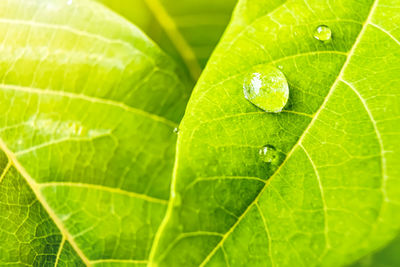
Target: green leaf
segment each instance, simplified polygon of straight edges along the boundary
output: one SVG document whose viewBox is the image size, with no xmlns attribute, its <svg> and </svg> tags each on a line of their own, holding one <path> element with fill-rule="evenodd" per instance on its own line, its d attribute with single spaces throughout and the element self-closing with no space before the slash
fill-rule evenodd
<svg viewBox="0 0 400 267">
<path fill-rule="evenodd" d="M 166 211 L 177 135 L 173 132 L 183 113 L 191 86 L 183 78 L 174 62 L 139 30 L 124 19 L 98 4 L 90 1 L 44 0 L 13 0 L 0 2 L 0 68 L 0 265 L 59 266 L 103 265 L 146 264 L 155 234 Z"/>
<path fill-rule="evenodd" d="M 205 0 L 181 0 L 177 1 L 165 0 L 96 0 L 103 3 L 124 16 L 137 25 L 168 53 L 174 57 L 177 61 L 181 62 L 186 66 L 195 82 L 204 67 L 221 36 L 229 20 L 234 6 L 238 0 L 225 0 L 221 1 Z"/>
<path fill-rule="evenodd" d="M 369 255 L 365 257 L 351 267 L 396 267 L 400 265 L 400 236 L 399 236 L 391 242 L 390 242 L 388 246 L 373 254 Z"/>
<path fill-rule="evenodd" d="M 400 50 L 399 9 L 397 0 L 301 1 L 282 1 L 241 0 L 238 5 L 232 21 L 192 94 L 180 129 L 170 205 L 161 230 L 157 233 L 150 259 L 158 266 L 309 266 L 315 265 L 338 266 L 348 264 L 382 246 L 397 234 L 400 226 L 400 90 Z M 257 64 L 270 64 L 281 69 L 288 81 L 290 89 L 289 103 L 281 113 L 265 113 L 243 98 L 243 76 Z M 278 168 L 264 162 L 259 156 L 259 149 L 270 144 L 286 156 Z M 332 33 L 331 41 L 321 42 L 314 37 L 314 30 L 320 25 L 327 25 Z"/>
</svg>

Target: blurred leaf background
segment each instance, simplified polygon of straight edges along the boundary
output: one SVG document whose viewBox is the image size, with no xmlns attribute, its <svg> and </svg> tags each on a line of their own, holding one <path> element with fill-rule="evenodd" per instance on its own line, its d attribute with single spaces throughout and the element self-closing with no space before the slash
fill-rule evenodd
<svg viewBox="0 0 400 267">
<path fill-rule="evenodd" d="M 229 21 L 234 7 L 237 1 L 232 0 L 140 0 L 97 0 L 128 19 L 135 24 L 141 29 L 165 51 L 183 65 L 195 82 L 199 76 L 201 71 L 205 66 L 213 50 L 217 44 Z"/>
</svg>

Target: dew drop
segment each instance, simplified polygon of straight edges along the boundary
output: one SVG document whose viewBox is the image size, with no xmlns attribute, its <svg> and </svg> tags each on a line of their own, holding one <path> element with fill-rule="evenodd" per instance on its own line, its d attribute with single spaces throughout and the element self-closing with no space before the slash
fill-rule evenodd
<svg viewBox="0 0 400 267">
<path fill-rule="evenodd" d="M 289 96 L 289 89 L 287 81 L 283 73 L 277 68 L 270 65 L 256 65 L 246 76 L 244 80 L 243 89 L 244 95 L 246 99 L 256 106 L 267 112 L 281 112 L 288 100 Z"/>
<path fill-rule="evenodd" d="M 331 38 L 332 34 L 331 30 L 328 26 L 324 25 L 319 25 L 314 31 L 314 38 L 316 38 L 318 40 L 325 42 L 325 41 L 329 41 Z"/>
<path fill-rule="evenodd" d="M 270 163 L 274 165 L 278 164 L 280 160 L 280 154 L 273 145 L 266 145 L 261 148 L 260 147 L 259 154 L 261 159 L 265 162 Z"/>
<path fill-rule="evenodd" d="M 173 130 L 174 135 L 175 134 L 179 134 L 179 128 L 177 127 L 176 126 Z"/>
</svg>

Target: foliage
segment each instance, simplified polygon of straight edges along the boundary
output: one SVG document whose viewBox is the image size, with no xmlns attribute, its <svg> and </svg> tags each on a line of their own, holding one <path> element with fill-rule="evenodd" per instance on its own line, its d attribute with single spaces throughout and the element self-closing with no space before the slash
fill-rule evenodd
<svg viewBox="0 0 400 267">
<path fill-rule="evenodd" d="M 400 9 L 396 0 L 330 1 L 239 0 L 224 36 L 219 40 L 233 8 L 234 1 L 98 0 L 101 4 L 91 0 L 0 0 L 1 47 L 0 52 L 0 265 L 25 266 L 290 266 L 399 266 L 400 192 L 400 90 Z M 281 113 L 268 113 L 251 104 L 243 95 L 243 83 L 251 70 L 259 64 L 281 69 L 289 85 L 289 101 Z M 277 150 L 279 162 L 269 163 L 258 153 L 265 147 Z"/>
</svg>

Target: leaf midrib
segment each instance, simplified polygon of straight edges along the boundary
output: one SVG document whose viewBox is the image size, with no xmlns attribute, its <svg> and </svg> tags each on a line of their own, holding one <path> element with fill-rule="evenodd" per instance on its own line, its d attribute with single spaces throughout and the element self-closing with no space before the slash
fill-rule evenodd
<svg viewBox="0 0 400 267">
<path fill-rule="evenodd" d="M 189 71 L 191 76 L 194 81 L 197 81 L 199 77 L 201 72 L 201 68 L 197 60 L 197 58 L 193 50 L 186 40 L 180 32 L 176 24 L 159 0 L 144 0 L 149 9 L 160 25 L 164 30 L 170 40 L 175 47 L 177 51 L 182 58 L 186 66 Z"/>
<path fill-rule="evenodd" d="M 266 189 L 271 180 L 279 173 L 282 168 L 291 157 L 294 152 L 301 144 L 308 132 L 312 127 L 317 119 L 318 119 L 319 115 L 326 105 L 338 84 L 341 80 L 348 65 L 370 21 L 379 1 L 378 0 L 374 0 L 373 4 L 372 4 L 368 15 L 352 47 L 348 53 L 346 60 L 341 69 L 338 76 L 332 85 L 328 93 L 320 107 L 307 127 L 296 143 L 292 148 L 287 155 L 285 159 L 279 167 L 271 176 L 264 186 L 257 195 L 255 199 L 253 200 L 231 228 L 226 232 L 221 240 L 207 256 L 199 266 L 201 267 L 205 266 L 225 241 L 228 236 L 233 232 L 236 227 L 246 215 L 251 208 L 257 203 L 260 197 Z"/>
</svg>

